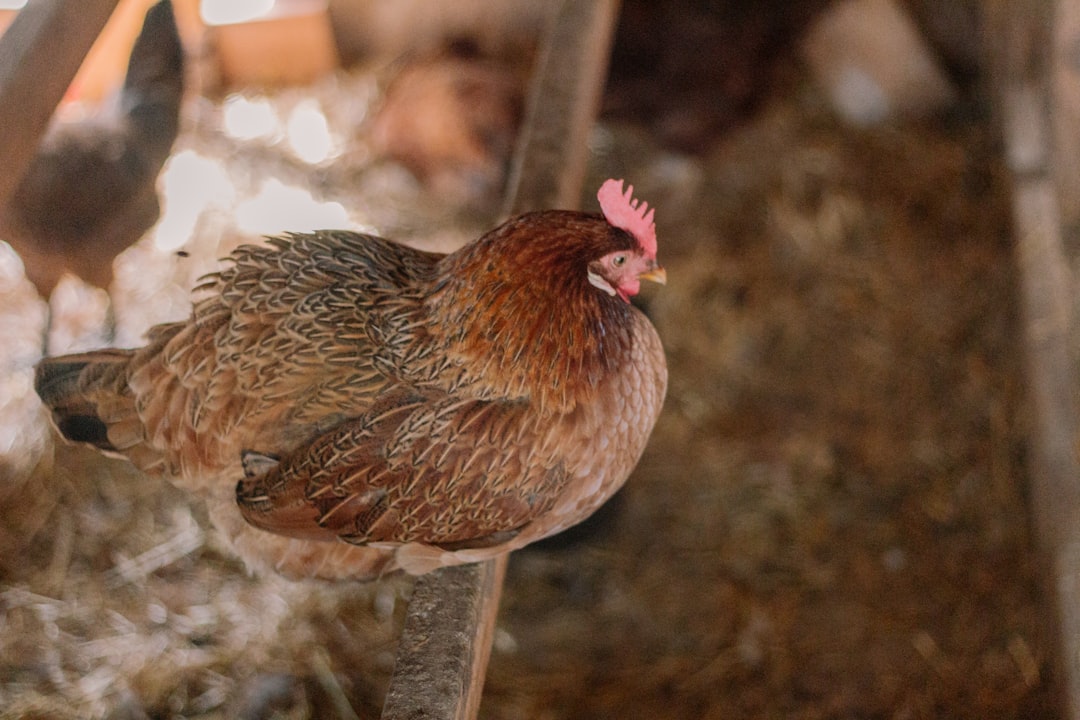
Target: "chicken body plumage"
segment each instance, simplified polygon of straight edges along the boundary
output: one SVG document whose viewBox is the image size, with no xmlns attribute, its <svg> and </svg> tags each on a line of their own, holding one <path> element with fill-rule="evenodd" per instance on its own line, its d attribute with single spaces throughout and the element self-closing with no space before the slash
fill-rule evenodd
<svg viewBox="0 0 1080 720">
<path fill-rule="evenodd" d="M 657 333 L 637 308 L 590 283 L 585 266 L 603 256 L 636 249 L 635 235 L 608 223 L 602 216 L 549 210 L 516 218 L 455 253 L 442 257 L 371 236 L 337 231 L 294 235 L 235 250 L 227 267 L 201 284 L 190 320 L 156 326 L 142 349 L 93 352 L 47 359 L 38 367 L 37 388 L 63 435 L 127 457 L 142 469 L 206 497 L 214 522 L 248 563 L 292 576 L 371 578 L 399 568 L 418 575 L 440 566 L 480 560 L 527 544 L 581 521 L 620 488 L 638 460 L 663 403 L 667 370 Z"/>
</svg>

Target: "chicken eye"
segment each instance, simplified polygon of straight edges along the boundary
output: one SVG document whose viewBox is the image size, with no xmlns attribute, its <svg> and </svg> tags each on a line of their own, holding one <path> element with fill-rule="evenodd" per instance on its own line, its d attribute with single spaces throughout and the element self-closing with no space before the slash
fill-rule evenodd
<svg viewBox="0 0 1080 720">
<path fill-rule="evenodd" d="M 625 255 L 620 254 L 615 256 L 612 261 L 613 267 L 619 267 L 623 266 L 626 262 L 627 258 Z"/>
</svg>

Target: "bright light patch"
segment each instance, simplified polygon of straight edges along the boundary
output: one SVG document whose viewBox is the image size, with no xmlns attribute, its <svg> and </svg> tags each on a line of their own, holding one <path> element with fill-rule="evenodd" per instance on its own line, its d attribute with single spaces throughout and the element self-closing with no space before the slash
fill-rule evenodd
<svg viewBox="0 0 1080 720">
<path fill-rule="evenodd" d="M 280 134 L 280 123 L 271 103 L 267 98 L 250 99 L 238 94 L 232 94 L 223 102 L 223 119 L 224 131 L 229 137 L 239 140 L 272 139 Z"/>
<path fill-rule="evenodd" d="M 268 14 L 274 8 L 275 0 L 202 0 L 201 4 L 200 13 L 204 22 L 209 25 L 221 25 L 239 23 L 255 20 Z"/>
<path fill-rule="evenodd" d="M 0 239 L 0 292 L 5 291 L 7 287 L 14 284 L 24 277 L 24 266 L 21 258 L 10 245 Z"/>
<path fill-rule="evenodd" d="M 287 125 L 287 136 L 290 147 L 298 158 L 310 164 L 318 164 L 337 154 L 334 141 L 325 116 L 317 100 L 305 99 L 297 104 L 290 114 Z"/>
<path fill-rule="evenodd" d="M 184 150 L 171 157 L 166 164 L 161 176 L 161 183 L 163 211 L 155 236 L 155 245 L 162 250 L 169 251 L 181 247 L 192 237 L 199 217 L 211 205 L 229 209 L 235 201 L 236 191 L 223 165 L 192 150 Z"/>
<path fill-rule="evenodd" d="M 242 231 L 253 234 L 268 235 L 289 231 L 306 232 L 329 228 L 352 228 L 355 224 L 351 222 L 343 206 L 336 202 L 317 202 L 310 193 L 300 188 L 285 185 L 278 180 L 270 179 L 265 182 L 256 196 L 239 204 L 235 214 L 237 227 Z"/>
<path fill-rule="evenodd" d="M 23 8 L 26 4 L 28 0 L 0 0 L 0 10 L 18 10 Z"/>
</svg>

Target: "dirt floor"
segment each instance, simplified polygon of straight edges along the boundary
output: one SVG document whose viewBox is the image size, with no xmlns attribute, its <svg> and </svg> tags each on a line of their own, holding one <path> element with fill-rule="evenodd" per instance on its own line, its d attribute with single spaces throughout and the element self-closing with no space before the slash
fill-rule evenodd
<svg viewBox="0 0 1080 720">
<path fill-rule="evenodd" d="M 837 127 L 808 100 L 788 98 L 769 106 L 750 126 L 734 132 L 693 174 L 695 192 L 663 198 L 661 181 L 648 190 L 668 212 L 659 222 L 671 283 L 647 301 L 668 353 L 672 382 L 665 413 L 638 471 L 599 528 L 575 545 L 520 553 L 512 562 L 502 627 L 512 641 L 495 654 L 485 708 L 488 717 L 1054 718 L 1048 666 L 1053 644 L 1041 624 L 1042 603 L 1025 502 L 1025 424 L 1006 186 L 986 131 L 965 122 L 859 132 Z"/>
<path fill-rule="evenodd" d="M 793 83 L 710 149 L 695 157 L 665 150 L 634 126 L 605 124 L 593 135 L 592 179 L 625 175 L 655 208 L 668 283 L 642 300 L 666 344 L 672 380 L 666 407 L 645 457 L 625 490 L 587 525 L 512 557 L 481 714 L 482 718 L 1056 718 L 1049 636 L 1026 506 L 1025 411 L 1006 180 L 986 123 L 965 118 L 859 132 L 836 124 L 803 83 Z M 252 576 L 220 551 L 199 506 L 166 485 L 84 450 L 51 445 L 27 381 L 45 316 L 6 259 L 3 327 L 23 332 L 5 359 L 0 605 L 0 718 L 378 717 L 410 585 L 403 580 L 353 587 L 296 584 Z M 319 201 L 340 201 L 355 224 L 435 245 L 457 243 L 482 223 L 439 206 L 397 168 L 370 165 L 360 143 L 329 164 L 306 167 L 268 140 L 243 153 L 221 135 L 220 108 L 201 107 L 177 149 L 223 159 L 239 202 L 270 176 L 312 188 Z M 171 243 L 151 237 L 121 259 L 113 302 L 120 343 L 133 343 L 148 324 L 184 313 L 183 290 L 243 233 L 204 209 L 181 259 Z M 441 230 L 449 216 L 463 229 Z"/>
</svg>

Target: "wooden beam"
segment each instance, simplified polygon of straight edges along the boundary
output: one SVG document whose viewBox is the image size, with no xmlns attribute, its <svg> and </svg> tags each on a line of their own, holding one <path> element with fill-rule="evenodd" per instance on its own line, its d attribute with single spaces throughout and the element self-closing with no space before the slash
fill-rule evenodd
<svg viewBox="0 0 1080 720">
<path fill-rule="evenodd" d="M 507 559 L 505 555 L 492 561 L 442 569 L 419 578 L 413 592 L 382 716 L 384 720 L 410 720 L 429 719 L 464 720 L 476 717 L 487 666 Z"/>
<path fill-rule="evenodd" d="M 1080 429 L 1080 381 L 1077 376 L 1077 342 L 1079 338 L 1074 270 L 1077 266 L 1077 247 L 1070 248 L 1069 234 L 1075 234 L 1080 216 L 1080 143 L 1074 135 L 1080 119 L 1080 96 L 1076 89 L 1080 57 L 1080 0 L 1020 0 L 988 4 L 988 51 L 1008 167 L 1012 175 L 1012 204 L 1026 368 L 1033 418 L 1030 473 L 1031 507 L 1036 538 L 1043 558 L 1043 583 L 1053 603 L 1047 625 L 1057 639 L 1052 677 L 1057 687 L 1063 717 L 1080 720 L 1080 462 L 1075 445 Z"/>
<path fill-rule="evenodd" d="M 556 208 L 572 209 L 578 207 L 587 161 L 587 140 L 599 107 L 601 93 L 606 77 L 610 47 L 619 6 L 618 0 L 564 0 L 557 7 L 547 41 L 541 49 L 526 110 L 526 121 L 520 135 L 506 195 L 505 214 L 509 216 L 529 211 Z"/>
<path fill-rule="evenodd" d="M 1048 624 L 1057 636 L 1056 674 L 1066 717 L 1080 720 L 1080 523 L 1080 470 L 1075 445 L 1078 433 L 1077 384 L 1071 353 L 1074 330 L 1072 316 L 1073 288 L 1063 247 L 1057 189 L 1052 181 L 1042 175 L 1016 176 L 1013 191 L 1013 212 L 1021 291 L 1026 361 L 1034 420 L 1031 442 L 1031 483 L 1032 513 L 1039 546 L 1046 560 L 1043 570 L 1045 585 L 1054 601 L 1053 616 Z M 1016 135 L 1025 131 L 1025 124 L 1019 122 L 1009 133 L 1012 145 L 1026 143 Z"/>
<path fill-rule="evenodd" d="M 1063 226 L 1067 240 L 1075 242 L 1080 234 L 1080 146 L 1080 129 L 1077 124 L 1080 119 L 1080 3 L 1075 0 L 1059 0 L 1048 4 L 1053 8 L 1048 20 L 1051 36 L 1049 44 L 1051 51 L 1048 69 L 1050 98 L 1049 110 L 1054 149 L 1052 174 Z"/>
<path fill-rule="evenodd" d="M 119 0 L 32 0 L 18 14 L 0 40 L 0 204 L 4 204 L 28 167 L 51 117 L 92 45 Z"/>
<path fill-rule="evenodd" d="M 581 195 L 587 158 L 587 138 L 598 108 L 618 5 L 617 0 L 566 0 L 558 5 L 534 73 L 525 123 L 520 136 L 505 205 L 508 215 L 537 209 L 577 207 Z M 507 560 L 506 555 L 484 563 L 443 569 L 418 578 L 410 604 L 382 717 L 386 720 L 467 720 L 477 716 Z"/>
</svg>

